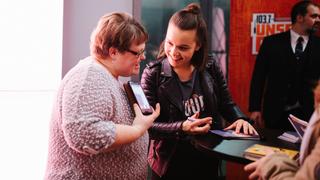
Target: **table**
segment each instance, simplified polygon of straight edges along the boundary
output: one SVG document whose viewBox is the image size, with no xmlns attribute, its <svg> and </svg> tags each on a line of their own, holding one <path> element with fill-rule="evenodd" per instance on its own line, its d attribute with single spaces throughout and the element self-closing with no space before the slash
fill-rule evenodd
<svg viewBox="0 0 320 180">
<path fill-rule="evenodd" d="M 209 132 L 208 134 L 194 136 L 192 140 L 192 144 L 199 150 L 212 156 L 220 158 L 224 160 L 229 161 L 236 162 L 242 164 L 247 164 L 253 161 L 244 158 L 243 153 L 247 148 L 254 144 L 260 144 L 296 150 L 300 150 L 300 144 L 295 144 L 278 139 L 276 138 L 284 132 L 277 130 L 266 129 L 262 129 L 258 131 L 264 138 L 264 140 L 255 140 L 233 139 L 225 139 L 215 134 Z"/>
</svg>

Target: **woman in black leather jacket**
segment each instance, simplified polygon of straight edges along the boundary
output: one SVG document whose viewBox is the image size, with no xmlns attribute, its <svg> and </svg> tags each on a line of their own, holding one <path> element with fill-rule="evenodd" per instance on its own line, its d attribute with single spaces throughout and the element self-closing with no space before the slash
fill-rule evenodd
<svg viewBox="0 0 320 180">
<path fill-rule="evenodd" d="M 142 76 L 141 83 L 149 102 L 154 106 L 159 102 L 161 107 L 160 115 L 149 130 L 151 141 L 148 158 L 149 164 L 152 170 L 152 179 L 209 179 L 216 178 L 218 166 L 218 159 L 209 157 L 195 149 L 190 142 L 190 135 L 201 134 L 207 133 L 210 128 L 222 128 L 222 120 L 224 119 L 233 123 L 225 129 L 235 129 L 239 133 L 241 128 L 245 134 L 255 134 L 256 132 L 252 126 L 245 120 L 245 116 L 235 104 L 232 100 L 222 73 L 219 67 L 214 61 L 208 62 L 208 41 L 206 25 L 201 15 L 199 5 L 195 4 L 190 4 L 184 9 L 177 12 L 171 17 L 167 31 L 166 38 L 160 48 L 159 56 L 159 61 L 150 63 L 145 69 Z"/>
</svg>

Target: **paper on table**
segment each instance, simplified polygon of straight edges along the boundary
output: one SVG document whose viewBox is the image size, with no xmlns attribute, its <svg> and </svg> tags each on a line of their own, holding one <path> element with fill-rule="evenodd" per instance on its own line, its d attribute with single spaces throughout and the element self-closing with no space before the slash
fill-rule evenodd
<svg viewBox="0 0 320 180">
<path fill-rule="evenodd" d="M 288 118 L 289 121 L 292 125 L 302 140 L 305 131 L 307 127 L 308 124 L 309 123 L 298 118 L 291 114 L 290 114 Z"/>
<path fill-rule="evenodd" d="M 284 148 L 277 147 L 264 145 L 260 144 L 254 144 L 245 150 L 244 155 L 245 158 L 255 161 L 268 154 L 272 152 L 276 152 L 283 153 L 287 155 L 292 159 L 296 159 L 297 158 L 299 153 L 298 151 Z"/>
<path fill-rule="evenodd" d="M 279 139 L 293 143 L 299 143 L 301 142 L 301 138 L 299 136 L 297 132 L 293 131 L 287 131 L 285 132 L 279 136 L 278 135 L 278 139 Z"/>
<path fill-rule="evenodd" d="M 245 139 L 260 140 L 260 139 L 259 135 L 248 135 L 241 133 L 237 134 L 234 130 L 226 130 L 228 131 L 220 130 L 210 130 L 210 132 L 216 134 L 225 138 L 236 139 Z"/>
</svg>

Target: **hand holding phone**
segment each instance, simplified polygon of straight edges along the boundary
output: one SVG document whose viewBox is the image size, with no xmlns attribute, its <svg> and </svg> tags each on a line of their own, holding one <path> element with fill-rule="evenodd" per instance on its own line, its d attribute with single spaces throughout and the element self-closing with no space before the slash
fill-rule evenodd
<svg viewBox="0 0 320 180">
<path fill-rule="evenodd" d="M 130 104 L 133 109 L 133 103 L 137 103 L 139 107 L 144 115 L 152 114 L 153 110 L 152 106 L 149 103 L 139 83 L 138 83 L 131 81 L 127 81 L 129 82 L 124 84 L 124 88 L 128 97 L 129 101 Z"/>
<path fill-rule="evenodd" d="M 135 103 L 133 107 L 134 107 L 135 117 L 133 123 L 132 121 L 132 126 L 136 128 L 142 133 L 141 135 L 145 133 L 152 125 L 155 119 L 159 116 L 160 112 L 160 105 L 161 104 L 157 103 L 155 109 L 152 114 L 148 115 L 143 115 L 142 112 L 139 107 L 138 104 Z"/>
</svg>

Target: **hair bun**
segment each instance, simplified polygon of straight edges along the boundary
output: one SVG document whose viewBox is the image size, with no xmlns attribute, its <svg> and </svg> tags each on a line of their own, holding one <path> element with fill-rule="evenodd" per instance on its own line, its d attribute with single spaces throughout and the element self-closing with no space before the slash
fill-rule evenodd
<svg viewBox="0 0 320 180">
<path fill-rule="evenodd" d="M 196 3 L 192 3 L 188 5 L 185 9 L 185 10 L 194 14 L 200 14 L 200 5 Z"/>
</svg>

